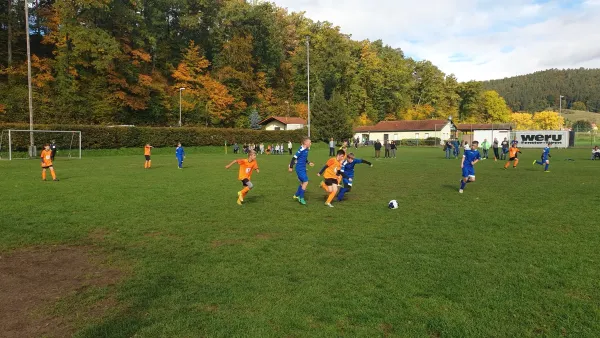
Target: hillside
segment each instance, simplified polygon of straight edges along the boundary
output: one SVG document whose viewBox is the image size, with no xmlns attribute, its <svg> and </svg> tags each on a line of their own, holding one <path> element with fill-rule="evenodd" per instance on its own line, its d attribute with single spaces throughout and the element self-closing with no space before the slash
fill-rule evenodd
<svg viewBox="0 0 600 338">
<path fill-rule="evenodd" d="M 569 121 L 574 122 L 581 120 L 588 121 L 592 123 L 600 124 L 600 113 L 591 112 L 575 110 L 563 109 L 562 111 L 563 117 Z"/>
<path fill-rule="evenodd" d="M 550 108 L 559 108 L 559 96 L 563 95 L 563 108 L 570 108 L 600 112 L 600 69 L 586 69 L 580 68 L 563 70 L 553 69 L 537 72 L 531 74 L 502 79 L 482 82 L 486 89 L 495 90 L 504 98 L 511 109 L 515 111 L 526 111 L 535 112 Z"/>
</svg>

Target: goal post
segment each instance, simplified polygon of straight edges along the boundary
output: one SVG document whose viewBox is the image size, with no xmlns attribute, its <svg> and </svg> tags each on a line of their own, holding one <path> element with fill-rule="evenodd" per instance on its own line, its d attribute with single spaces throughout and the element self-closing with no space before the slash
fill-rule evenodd
<svg viewBox="0 0 600 338">
<path fill-rule="evenodd" d="M 50 144 L 54 140 L 57 146 L 56 158 L 64 157 L 81 159 L 82 155 L 82 136 L 81 131 L 67 130 L 27 130 L 7 129 L 0 132 L 0 159 L 6 159 L 10 160 L 17 159 L 25 159 L 34 158 L 38 156 L 46 143 Z M 38 135 L 34 138 L 36 143 L 32 150 L 29 143 L 29 133 L 34 133 Z"/>
</svg>

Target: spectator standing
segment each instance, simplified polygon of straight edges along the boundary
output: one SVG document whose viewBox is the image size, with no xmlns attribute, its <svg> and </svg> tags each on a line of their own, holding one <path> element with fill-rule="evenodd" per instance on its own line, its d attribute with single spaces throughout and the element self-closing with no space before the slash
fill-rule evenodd
<svg viewBox="0 0 600 338">
<path fill-rule="evenodd" d="M 489 158 L 489 154 L 490 144 L 487 140 L 488 139 L 484 139 L 484 140 L 481 145 L 483 150 L 483 155 L 482 159 L 487 159 Z"/>
<path fill-rule="evenodd" d="M 378 138 L 374 144 L 375 153 L 375 157 L 378 158 L 380 157 L 380 152 L 382 145 L 379 140 Z"/>
<path fill-rule="evenodd" d="M 498 160 L 499 156 L 499 142 L 496 137 L 494 140 L 492 146 L 494 152 L 495 160 L 496 161 Z"/>
<path fill-rule="evenodd" d="M 329 156 L 335 156 L 335 143 L 333 138 L 331 138 L 329 142 Z"/>
<path fill-rule="evenodd" d="M 460 143 L 458 139 L 456 138 L 455 137 L 452 141 L 453 150 L 453 154 L 455 159 L 458 158 L 460 151 Z"/>
<path fill-rule="evenodd" d="M 291 141 L 292 140 L 289 140 L 287 145 L 288 149 L 289 155 L 292 155 L 292 151 L 293 145 Z"/>
<path fill-rule="evenodd" d="M 502 148 L 501 156 L 501 160 L 505 160 L 506 158 L 506 154 L 508 153 L 509 143 L 507 139 L 508 138 L 504 138 L 504 139 L 501 144 L 501 150 Z"/>
<path fill-rule="evenodd" d="M 397 149 L 395 141 L 391 141 L 390 150 L 391 148 L 391 156 L 394 158 L 396 158 L 396 149 Z"/>
<path fill-rule="evenodd" d="M 452 153 L 453 147 L 452 141 L 453 140 L 449 139 L 445 142 L 444 148 L 445 154 L 445 158 L 449 160 Z"/>
<path fill-rule="evenodd" d="M 384 140 L 384 156 L 385 158 L 389 158 L 390 156 L 390 144 L 388 140 Z"/>
<path fill-rule="evenodd" d="M 235 142 L 233 146 L 233 150 L 234 154 L 238 154 L 239 150 L 239 145 Z"/>
<path fill-rule="evenodd" d="M 51 161 L 54 161 L 56 153 L 57 153 L 57 148 L 56 141 L 54 140 L 52 140 L 50 145 L 51 155 Z"/>
</svg>

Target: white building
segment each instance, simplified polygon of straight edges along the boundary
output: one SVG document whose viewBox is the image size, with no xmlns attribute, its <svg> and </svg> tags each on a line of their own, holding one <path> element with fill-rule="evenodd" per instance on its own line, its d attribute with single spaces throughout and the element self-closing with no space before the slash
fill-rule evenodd
<svg viewBox="0 0 600 338">
<path fill-rule="evenodd" d="M 301 129 L 306 126 L 306 120 L 298 117 L 286 117 L 272 116 L 260 122 L 260 125 L 264 127 L 265 130 L 292 130 Z"/>
<path fill-rule="evenodd" d="M 366 140 L 373 141 L 379 140 L 383 142 L 386 140 L 418 139 L 424 140 L 428 138 L 439 138 L 443 141 L 451 137 L 453 123 L 447 120 L 408 120 L 406 121 L 382 121 L 373 126 L 363 126 L 355 128 L 355 133 L 354 138 L 359 138 L 362 143 Z"/>
<path fill-rule="evenodd" d="M 493 143 L 494 138 L 497 138 L 500 143 L 506 138 L 507 140 L 511 140 L 510 133 L 512 128 L 510 124 L 458 124 L 457 129 L 461 132 L 462 140 L 470 143 L 476 140 L 481 144 L 486 138 L 489 143 Z"/>
</svg>

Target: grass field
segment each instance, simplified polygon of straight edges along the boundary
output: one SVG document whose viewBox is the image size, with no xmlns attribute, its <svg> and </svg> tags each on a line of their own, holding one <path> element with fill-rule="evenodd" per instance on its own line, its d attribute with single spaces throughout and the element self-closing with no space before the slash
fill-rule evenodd
<svg viewBox="0 0 600 338">
<path fill-rule="evenodd" d="M 483 161 L 476 165 L 477 181 L 458 194 L 459 160 L 446 160 L 439 148 L 400 148 L 397 159 L 373 159 L 371 149 L 358 149 L 358 155 L 374 162 L 374 168 L 358 164 L 354 188 L 345 201 L 330 208 L 323 206 L 325 194 L 318 186 L 317 169 L 327 160 L 327 149 L 315 147 L 309 158 L 318 163 L 311 171 L 305 208 L 292 200 L 297 184 L 295 174 L 286 171 L 290 156 L 258 156 L 261 172 L 253 176 L 254 187 L 243 206 L 236 206 L 237 166 L 225 171 L 224 166 L 237 156 L 221 154 L 222 148 L 189 149 L 184 169 L 178 171 L 172 149 L 154 151 L 152 169 L 144 171 L 141 150 L 87 153 L 82 160 L 60 160 L 55 163 L 60 182 L 41 182 L 39 161 L 0 161 L 0 256 L 7 257 L 17 250 L 61 245 L 90 247 L 104 256 L 102 264 L 127 271 L 115 286 L 79 288 L 38 311 L 60 317 L 77 314 L 80 308 L 111 296 L 113 303 L 100 315 L 70 321 L 78 337 L 228 337 L 387 336 L 410 337 L 467 337 L 550 336 L 597 337 L 600 330 L 600 234 L 599 195 L 600 161 L 589 161 L 589 150 L 553 150 L 549 174 L 531 163 L 542 151 L 524 149 L 518 169 L 502 170 L 502 162 Z M 387 210 L 387 201 L 397 198 L 400 209 Z"/>
</svg>

